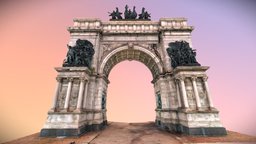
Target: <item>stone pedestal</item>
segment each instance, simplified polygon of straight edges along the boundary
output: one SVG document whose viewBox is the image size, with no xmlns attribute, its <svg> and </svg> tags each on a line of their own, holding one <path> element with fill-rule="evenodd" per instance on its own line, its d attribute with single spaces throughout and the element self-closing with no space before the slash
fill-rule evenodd
<svg viewBox="0 0 256 144">
<path fill-rule="evenodd" d="M 88 93 L 88 88 L 90 84 L 91 80 L 92 73 L 88 68 L 82 67 L 61 67 L 59 68 L 55 68 L 58 73 L 57 79 L 58 81 L 57 87 L 55 92 L 53 105 L 51 109 L 49 110 L 47 119 L 41 131 L 40 136 L 45 137 L 71 136 L 79 136 L 84 133 L 89 131 L 102 129 L 107 124 L 107 120 L 103 120 L 103 116 L 106 112 L 103 110 L 92 110 L 86 109 L 87 105 L 86 106 L 86 101 Z"/>
<path fill-rule="evenodd" d="M 213 107 L 211 99 L 207 82 L 207 76 L 205 72 L 210 67 L 200 66 L 180 66 L 173 70 L 172 75 L 176 82 L 177 93 L 181 95 L 181 99 L 182 103 L 180 107 L 175 110 L 169 110 L 170 118 L 169 122 L 156 123 L 161 127 L 170 131 L 178 132 L 191 135 L 205 135 L 209 136 L 222 135 L 226 135 L 227 133 L 225 129 L 222 125 L 220 121 L 217 109 Z"/>
</svg>

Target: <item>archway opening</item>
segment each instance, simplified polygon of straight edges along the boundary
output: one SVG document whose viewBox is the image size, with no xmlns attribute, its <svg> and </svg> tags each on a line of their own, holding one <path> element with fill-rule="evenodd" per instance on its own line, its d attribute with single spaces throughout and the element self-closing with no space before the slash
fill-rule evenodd
<svg viewBox="0 0 256 144">
<path fill-rule="evenodd" d="M 153 84 L 151 82 L 152 78 L 153 79 L 151 71 L 142 63 L 137 61 L 130 61 L 126 60 L 121 62 L 117 64 L 111 70 L 108 79 L 110 80 L 110 84 L 108 86 L 107 97 L 107 117 L 108 121 L 129 122 L 136 122 L 155 121 L 155 113 L 156 103 Z"/>
</svg>

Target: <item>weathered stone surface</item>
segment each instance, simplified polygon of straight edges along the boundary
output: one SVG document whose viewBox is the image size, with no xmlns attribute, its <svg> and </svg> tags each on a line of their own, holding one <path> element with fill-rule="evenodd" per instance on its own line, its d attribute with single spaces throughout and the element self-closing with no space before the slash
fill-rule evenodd
<svg viewBox="0 0 256 144">
<path fill-rule="evenodd" d="M 141 62 L 146 65 L 151 72 L 153 77 L 152 83 L 154 86 L 157 107 L 156 110 L 156 121 L 160 126 L 166 128 L 160 124 L 166 124 L 168 129 L 171 130 L 177 124 L 184 127 L 188 131 L 180 131 L 189 134 L 197 134 L 197 132 L 188 132 L 193 129 L 201 129 L 215 128 L 225 130 L 221 124 L 219 119 L 218 112 L 214 107 L 212 103 L 208 85 L 206 72 L 209 67 L 203 66 L 182 66 L 172 67 L 170 58 L 166 50 L 168 44 L 178 41 L 182 41 L 190 49 L 192 48 L 191 33 L 194 27 L 188 26 L 186 18 L 165 18 L 158 21 L 113 21 L 103 22 L 97 19 L 74 19 L 74 25 L 68 28 L 70 35 L 70 40 L 68 44 L 70 48 L 79 48 L 79 42 L 83 41 L 90 44 L 89 48 L 93 48 L 94 53 L 90 58 L 90 67 L 80 67 L 73 65 L 75 67 L 62 67 L 56 68 L 58 82 L 54 97 L 53 105 L 49 112 L 48 117 L 42 131 L 44 136 L 47 136 L 47 130 L 50 137 L 53 133 L 57 136 L 72 136 L 72 132 L 68 131 L 75 131 L 75 135 L 79 135 L 91 129 L 87 126 L 100 125 L 107 121 L 106 110 L 105 105 L 108 101 L 107 91 L 109 82 L 108 76 L 113 67 L 120 62 L 127 60 L 135 60 Z M 80 44 L 82 49 L 86 48 L 86 45 Z M 179 132 L 177 128 L 171 131 Z M 70 51 L 71 59 L 74 57 Z M 225 132 L 220 133 L 225 135 Z"/>
</svg>

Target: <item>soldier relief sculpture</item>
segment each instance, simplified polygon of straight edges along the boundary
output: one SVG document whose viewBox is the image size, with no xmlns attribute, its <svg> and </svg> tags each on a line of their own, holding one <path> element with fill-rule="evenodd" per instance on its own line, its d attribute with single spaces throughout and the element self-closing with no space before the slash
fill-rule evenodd
<svg viewBox="0 0 256 144">
<path fill-rule="evenodd" d="M 91 62 L 94 54 L 95 52 L 93 48 L 93 45 L 87 40 L 82 40 L 78 39 L 76 42 L 76 45 L 74 46 L 73 47 L 68 45 L 68 49 L 69 49 L 65 60 L 64 61 L 63 67 L 77 66 L 80 67 L 82 66 L 89 67 L 91 66 Z"/>
</svg>

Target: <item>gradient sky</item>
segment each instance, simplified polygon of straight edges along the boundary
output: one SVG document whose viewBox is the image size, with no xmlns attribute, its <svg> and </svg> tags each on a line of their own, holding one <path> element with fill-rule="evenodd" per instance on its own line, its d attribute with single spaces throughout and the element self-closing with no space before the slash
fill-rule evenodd
<svg viewBox="0 0 256 144">
<path fill-rule="evenodd" d="M 67 51 L 66 45 L 69 41 L 69 32 L 65 29 L 73 24 L 73 18 L 101 18 L 104 22 L 108 20 L 107 12 L 113 10 L 117 5 L 122 11 L 126 3 L 131 7 L 135 5 L 138 12 L 143 6 L 151 13 L 153 21 L 157 21 L 163 17 L 184 17 L 188 19 L 188 23 L 196 28 L 192 33 L 192 38 L 193 48 L 197 49 L 197 59 L 203 65 L 211 67 L 208 71 L 210 90 L 215 107 L 220 110 L 220 115 L 223 125 L 228 129 L 256 136 L 256 97 L 255 93 L 256 69 L 256 2 L 247 0 L 199 0 L 195 1 L 185 0 L 163 0 L 159 1 L 155 0 L 135 1 L 110 0 L 106 1 L 94 0 L 79 0 L 73 1 L 63 0 L 59 1 L 55 0 L 41 1 L 10 1 L 6 0 L 0 2 L 0 114 L 0 143 L 9 140 L 35 133 L 40 131 L 46 119 L 48 111 L 52 102 L 56 82 L 55 80 L 56 74 L 54 67 L 61 66 Z M 135 61 L 127 61 L 117 64 L 112 70 L 109 77 L 111 82 L 109 86 L 107 106 L 108 110 L 108 120 L 132 122 L 139 121 L 153 121 L 155 116 L 155 101 L 152 84 L 150 82 L 152 79 L 151 73 L 147 67 L 140 63 Z"/>
</svg>

